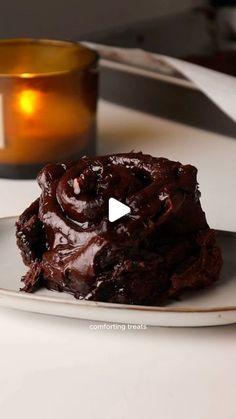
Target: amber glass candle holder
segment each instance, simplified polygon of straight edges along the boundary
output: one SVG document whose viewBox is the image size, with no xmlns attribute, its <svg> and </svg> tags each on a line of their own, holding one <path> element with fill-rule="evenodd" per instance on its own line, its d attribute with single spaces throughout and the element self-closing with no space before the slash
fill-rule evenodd
<svg viewBox="0 0 236 419">
<path fill-rule="evenodd" d="M 60 41 L 22 39 L 0 40 L 0 177 L 17 178 L 33 178 L 40 168 L 47 163 L 65 160 L 74 160 L 83 155 L 95 154 L 96 111 L 97 95 L 97 66 L 98 58 L 96 52 L 76 43 Z"/>
</svg>

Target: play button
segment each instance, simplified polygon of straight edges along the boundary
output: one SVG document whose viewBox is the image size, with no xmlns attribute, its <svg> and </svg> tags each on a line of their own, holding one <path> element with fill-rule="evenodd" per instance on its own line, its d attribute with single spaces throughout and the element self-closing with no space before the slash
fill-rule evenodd
<svg viewBox="0 0 236 419">
<path fill-rule="evenodd" d="M 110 222 L 113 222 L 126 215 L 130 213 L 130 207 L 122 203 L 114 198 L 110 198 L 109 200 L 108 207 L 108 218 Z"/>
</svg>

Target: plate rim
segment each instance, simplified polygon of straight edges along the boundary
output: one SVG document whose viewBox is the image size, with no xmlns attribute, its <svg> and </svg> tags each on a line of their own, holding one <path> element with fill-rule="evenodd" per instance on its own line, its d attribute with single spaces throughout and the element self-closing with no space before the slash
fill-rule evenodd
<svg viewBox="0 0 236 419">
<path fill-rule="evenodd" d="M 40 296 L 33 293 L 28 293 L 21 291 L 14 291 L 0 287 L 0 297 L 14 297 L 20 299 L 30 300 L 34 300 L 40 302 L 48 302 L 56 304 L 63 304 L 84 307 L 92 307 L 110 309 L 114 309 L 134 311 L 138 311 L 138 310 L 150 312 L 169 313 L 204 313 L 227 312 L 236 312 L 236 305 L 230 306 L 215 306 L 207 308 L 201 307 L 187 307 L 156 306 L 150 306 L 138 305 L 126 304 L 112 303 L 97 301 L 93 301 L 79 300 L 75 298 L 70 300 L 65 299 L 61 298 L 59 299 L 55 297 L 51 296 Z M 12 215 L 10 216 L 0 217 L 0 221 L 12 219 L 17 219 L 20 215 Z M 48 290 L 52 292 L 59 292 L 61 295 L 60 291 Z M 230 232 L 223 232 L 224 233 L 232 233 Z"/>
<path fill-rule="evenodd" d="M 13 291 L 1 288 L 0 289 L 0 299 L 5 296 L 28 300 L 34 300 L 38 302 L 48 302 L 56 304 L 63 304 L 84 307 L 92 307 L 110 309 L 123 309 L 131 311 L 145 311 L 150 312 L 173 313 L 204 313 L 227 312 L 236 312 L 236 306 L 214 306 L 209 308 L 193 307 L 192 308 L 187 306 L 186 307 L 156 306 L 150 306 L 138 305 L 126 304 L 110 303 L 106 302 L 94 301 L 79 300 L 75 298 L 70 300 L 48 296 L 35 295 L 34 293 L 27 293 L 19 291 Z M 59 292 L 58 291 L 50 290 L 54 293 Z"/>
</svg>

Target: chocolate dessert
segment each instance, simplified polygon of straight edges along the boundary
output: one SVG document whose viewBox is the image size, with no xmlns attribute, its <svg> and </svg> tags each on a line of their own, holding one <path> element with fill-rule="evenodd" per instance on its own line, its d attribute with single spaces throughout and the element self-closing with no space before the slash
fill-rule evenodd
<svg viewBox="0 0 236 419">
<path fill-rule="evenodd" d="M 196 178 L 198 169 L 190 165 L 186 165 L 163 158 L 157 158 L 139 153 L 129 153 L 98 157 L 83 157 L 77 162 L 68 162 L 48 165 L 39 173 L 37 180 L 42 191 L 39 199 L 23 212 L 16 224 L 17 243 L 25 263 L 30 269 L 23 278 L 25 292 L 33 292 L 39 287 L 68 292 L 80 299 L 119 303 L 150 305 L 160 305 L 180 296 L 184 291 L 208 286 L 218 279 L 222 263 L 221 251 L 216 244 L 214 231 L 209 228 L 199 200 L 200 195 Z M 111 196 L 130 207 L 130 213 L 114 222 L 108 221 L 108 201 Z"/>
</svg>

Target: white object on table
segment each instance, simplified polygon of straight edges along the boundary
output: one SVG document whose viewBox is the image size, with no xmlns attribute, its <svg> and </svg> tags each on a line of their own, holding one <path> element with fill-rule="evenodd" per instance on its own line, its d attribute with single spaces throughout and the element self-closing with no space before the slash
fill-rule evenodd
<svg viewBox="0 0 236 419">
<path fill-rule="evenodd" d="M 136 71 L 141 69 L 143 71 L 147 70 L 153 72 L 161 73 L 163 81 L 166 76 L 174 76 L 176 82 L 181 83 L 181 79 L 175 77 L 175 71 L 179 72 L 187 81 L 187 84 L 193 85 L 200 90 L 227 115 L 236 123 L 236 81 L 235 77 L 194 64 L 183 60 L 159 54 L 153 53 L 140 49 L 124 48 L 98 44 L 94 43 L 84 43 L 90 46 L 98 52 L 101 58 L 106 60 L 106 64 L 111 65 L 113 61 L 121 65 L 130 65 L 134 67 Z"/>
<path fill-rule="evenodd" d="M 73 419 L 79 417 L 85 419 L 151 419 L 157 417 L 168 419 L 234 419 L 236 415 L 235 393 L 236 357 L 236 326 L 192 329 L 152 328 L 145 330 L 110 330 L 96 331 L 94 323 L 32 314 L 0 309 L 0 346 L 1 350 L 0 365 L 0 414 L 3 419 L 55 419 Z M 236 231 L 235 209 L 236 199 L 232 192 L 236 171 L 236 140 L 171 122 L 117 106 L 101 102 L 99 109 L 99 153 L 139 150 L 195 164 L 199 169 L 199 177 L 203 206 L 207 213 L 209 222 L 215 227 Z M 0 180 L 0 216 L 13 215 L 23 210 L 40 193 L 35 181 L 22 181 Z"/>
</svg>

